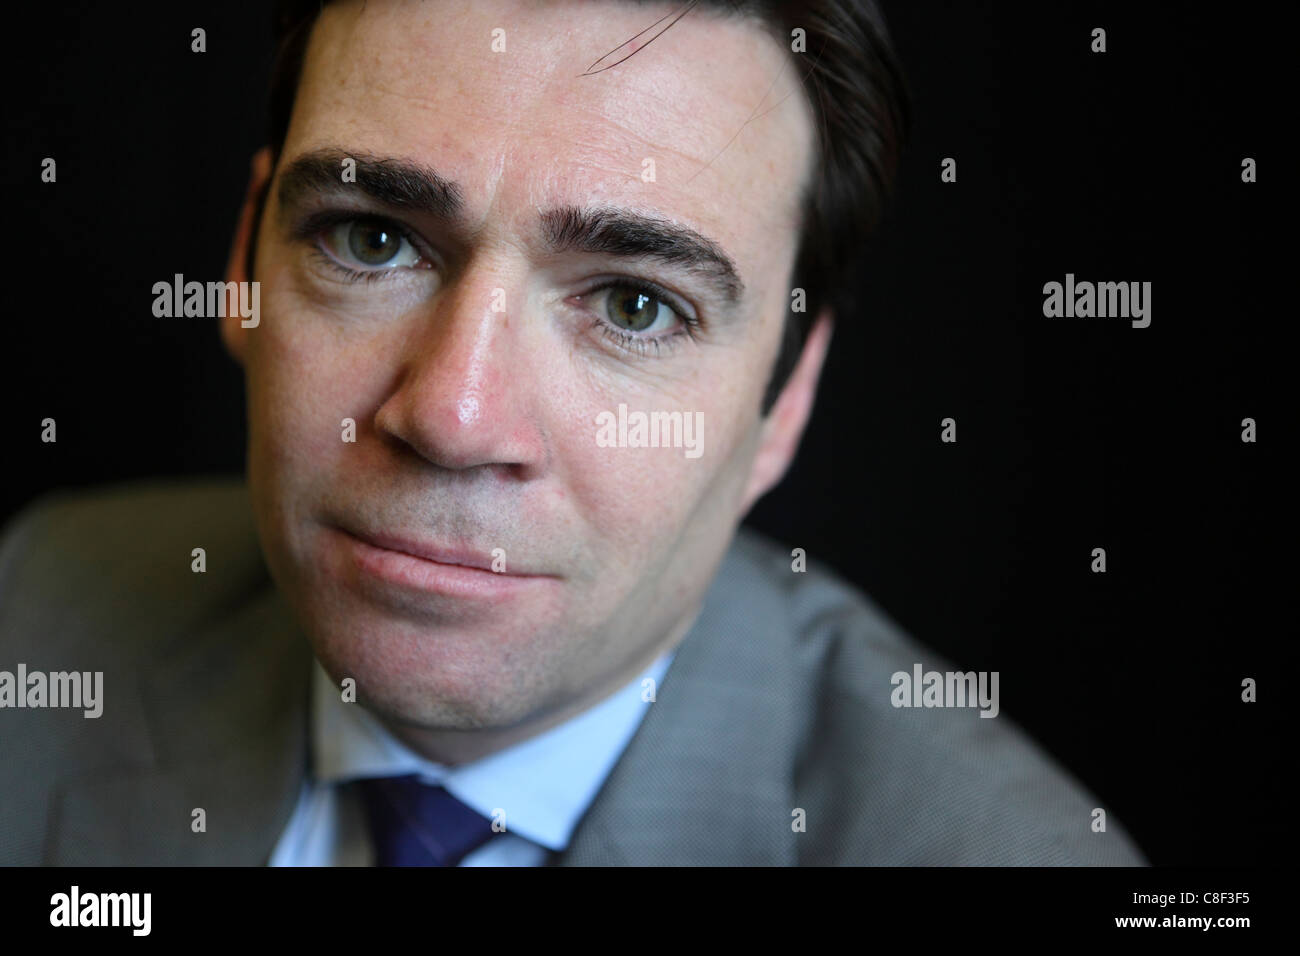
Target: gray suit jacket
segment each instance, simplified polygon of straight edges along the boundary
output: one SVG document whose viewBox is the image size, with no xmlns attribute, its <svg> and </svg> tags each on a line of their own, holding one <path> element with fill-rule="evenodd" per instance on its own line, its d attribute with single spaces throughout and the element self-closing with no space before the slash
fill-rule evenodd
<svg viewBox="0 0 1300 956">
<path fill-rule="evenodd" d="M 787 552 L 743 530 L 720 568 L 698 621 L 682 643 L 650 711 L 557 862 L 570 865 L 1015 864 L 1142 864 L 1144 860 L 1111 814 L 1104 832 L 1092 832 L 1094 800 L 1005 717 L 980 718 L 974 709 L 895 709 L 889 676 L 920 661 L 928 671 L 953 669 L 900 632 L 866 597 L 815 565 L 793 574 Z M 267 575 L 241 483 L 137 485 L 43 499 L 12 522 L 0 544 L 0 670 L 104 671 L 103 716 L 93 720 L 74 709 L 0 709 L 0 864 L 264 864 L 292 812 L 308 762 L 307 715 L 311 650 Z M 206 574 L 191 572 L 191 548 L 206 548 Z M 206 813 L 206 832 L 192 832 L 194 809 Z"/>
</svg>

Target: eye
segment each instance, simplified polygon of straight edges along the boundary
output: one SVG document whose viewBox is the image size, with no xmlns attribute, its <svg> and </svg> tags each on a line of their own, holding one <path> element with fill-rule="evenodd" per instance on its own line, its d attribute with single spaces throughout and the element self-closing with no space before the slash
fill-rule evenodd
<svg viewBox="0 0 1300 956">
<path fill-rule="evenodd" d="M 408 238 L 392 224 L 379 220 L 354 219 L 335 224 L 322 233 L 320 241 L 325 250 L 342 265 L 366 271 L 413 267 L 424 264 L 420 254 Z"/>
<path fill-rule="evenodd" d="M 625 282 L 611 284 L 591 294 L 605 301 L 593 305 L 596 312 L 604 317 L 620 331 L 638 333 L 651 333 L 669 330 L 684 323 L 683 317 L 652 288 Z"/>
</svg>

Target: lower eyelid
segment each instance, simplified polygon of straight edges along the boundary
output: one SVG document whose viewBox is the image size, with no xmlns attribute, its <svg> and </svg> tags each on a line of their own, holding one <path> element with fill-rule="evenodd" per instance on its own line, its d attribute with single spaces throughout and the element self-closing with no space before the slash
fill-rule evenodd
<svg viewBox="0 0 1300 956">
<path fill-rule="evenodd" d="M 317 245 L 313 245 L 311 258 L 327 268 L 336 279 L 349 283 L 381 281 L 403 272 L 419 273 L 425 271 L 433 271 L 432 266 L 421 260 L 422 265 L 396 267 L 381 269 L 355 269 L 340 262 L 326 250 Z"/>
<path fill-rule="evenodd" d="M 385 266 L 371 270 L 357 269 L 357 271 L 386 271 L 406 268 L 431 267 L 433 260 L 414 242 L 403 233 L 401 237 L 415 257 L 414 263 L 392 266 Z M 314 250 L 329 258 L 345 268 L 354 268 L 342 260 L 341 256 L 331 251 L 326 241 L 326 233 L 322 232 L 311 238 L 311 245 Z"/>
<path fill-rule="evenodd" d="M 637 335 L 620 329 L 606 320 L 597 317 L 591 326 L 624 351 L 642 358 L 653 353 L 656 357 L 666 348 L 674 348 L 679 344 L 679 339 L 690 334 L 685 327 L 676 329 L 668 333 L 654 336 Z"/>
</svg>

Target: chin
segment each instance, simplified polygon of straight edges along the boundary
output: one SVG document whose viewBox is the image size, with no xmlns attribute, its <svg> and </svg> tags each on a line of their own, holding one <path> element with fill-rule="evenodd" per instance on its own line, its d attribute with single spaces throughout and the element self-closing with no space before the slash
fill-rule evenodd
<svg viewBox="0 0 1300 956">
<path fill-rule="evenodd" d="M 527 632 L 522 628 L 512 634 L 508 644 L 499 635 L 475 629 L 444 627 L 429 628 L 377 618 L 373 615 L 337 615 L 313 623 L 310 632 L 314 652 L 336 684 L 351 676 L 356 682 L 357 702 L 385 718 L 430 728 L 461 729 L 505 728 L 525 719 L 547 705 L 552 689 L 542 676 L 548 672 L 544 661 L 535 651 L 545 643 L 542 634 L 534 635 L 532 642 L 519 640 Z"/>
</svg>

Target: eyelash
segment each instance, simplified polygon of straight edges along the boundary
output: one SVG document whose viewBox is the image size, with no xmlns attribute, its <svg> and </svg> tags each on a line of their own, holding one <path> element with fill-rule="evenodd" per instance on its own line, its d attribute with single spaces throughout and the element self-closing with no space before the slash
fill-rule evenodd
<svg viewBox="0 0 1300 956">
<path fill-rule="evenodd" d="M 422 259 L 433 261 L 416 234 L 399 222 L 382 217 L 337 210 L 328 210 L 308 217 L 293 231 L 296 237 L 313 243 L 312 252 L 315 258 L 328 266 L 348 283 L 381 281 L 399 270 L 395 269 L 360 270 L 351 268 L 340 262 L 321 246 L 322 237 L 333 228 L 345 223 L 365 223 L 382 226 L 398 234 L 416 250 Z"/>
<path fill-rule="evenodd" d="M 675 295 L 653 281 L 631 276 L 620 276 L 593 287 L 578 297 L 583 298 L 608 289 L 629 289 L 656 300 L 672 309 L 682 322 L 682 327 L 667 335 L 649 336 L 637 335 L 620 328 L 598 314 L 591 326 L 624 351 L 644 357 L 652 351 L 658 356 L 664 347 L 675 348 L 683 335 L 697 341 L 704 323 L 682 305 Z M 382 217 L 336 210 L 320 212 L 307 218 L 294 231 L 295 237 L 313 242 L 312 255 L 349 283 L 382 281 L 399 269 L 356 270 L 344 265 L 321 246 L 321 237 L 330 229 L 344 223 L 363 222 L 381 225 L 399 234 L 424 258 L 429 258 L 420 241 L 413 232 L 399 222 Z"/>
<path fill-rule="evenodd" d="M 682 336 L 689 336 L 693 341 L 698 339 L 703 323 L 680 304 L 674 295 L 652 281 L 635 277 L 626 276 L 606 281 L 583 293 L 582 298 L 610 289 L 629 289 L 659 301 L 674 311 L 682 322 L 682 327 L 672 333 L 655 336 L 638 335 L 619 328 L 598 314 L 592 326 L 619 347 L 634 354 L 645 356 L 653 350 L 654 355 L 659 355 L 664 347 L 675 348 L 680 342 Z"/>
</svg>

